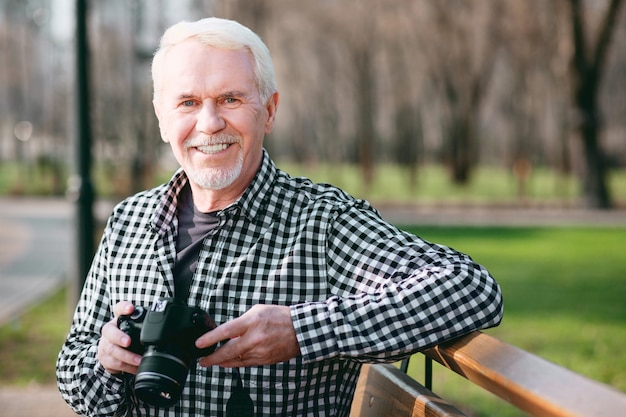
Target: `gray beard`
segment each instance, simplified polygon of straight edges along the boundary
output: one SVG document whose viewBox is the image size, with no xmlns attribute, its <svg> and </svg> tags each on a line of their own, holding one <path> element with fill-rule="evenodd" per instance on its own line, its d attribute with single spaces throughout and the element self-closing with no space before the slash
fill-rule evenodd
<svg viewBox="0 0 626 417">
<path fill-rule="evenodd" d="M 233 184 L 235 181 L 241 174 L 243 167 L 243 155 L 241 152 L 234 167 L 224 168 L 215 168 L 199 170 L 194 170 L 186 173 L 190 180 L 203 189 L 214 190 L 221 190 Z"/>
</svg>

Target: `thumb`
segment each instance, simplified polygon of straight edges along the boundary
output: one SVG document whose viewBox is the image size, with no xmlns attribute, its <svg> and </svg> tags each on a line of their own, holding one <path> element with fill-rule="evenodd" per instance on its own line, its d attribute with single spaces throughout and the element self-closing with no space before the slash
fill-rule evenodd
<svg viewBox="0 0 626 417">
<path fill-rule="evenodd" d="M 133 304 L 127 301 L 122 301 L 113 306 L 113 310 L 114 316 L 117 317 L 121 315 L 127 315 L 131 314 L 134 310 L 135 309 Z"/>
</svg>

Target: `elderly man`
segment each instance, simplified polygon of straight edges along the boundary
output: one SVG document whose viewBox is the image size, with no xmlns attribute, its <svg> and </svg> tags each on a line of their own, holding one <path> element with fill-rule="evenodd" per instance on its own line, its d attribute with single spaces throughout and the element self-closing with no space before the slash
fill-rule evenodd
<svg viewBox="0 0 626 417">
<path fill-rule="evenodd" d="M 362 362 L 392 362 L 473 330 L 497 325 L 503 316 L 500 288 L 487 271 L 464 254 L 423 240 L 387 224 L 366 201 L 355 199 L 335 187 L 292 177 L 276 168 L 263 146 L 264 137 L 272 130 L 279 102 L 271 58 L 261 39 L 246 27 L 229 20 L 210 18 L 194 22 L 182 22 L 166 30 L 153 61 L 154 107 L 163 140 L 168 143 L 181 167 L 168 183 L 130 197 L 117 206 L 108 221 L 57 364 L 58 383 L 63 396 L 76 412 L 86 415 L 194 416 L 244 415 L 347 416 Z M 189 341 L 187 349 L 198 349 L 195 359 L 182 365 L 182 375 L 173 376 L 164 364 L 177 363 L 177 350 L 150 354 L 154 369 L 148 369 L 146 354 L 130 347 L 140 337 L 120 329 L 120 316 L 128 322 L 133 313 L 165 298 L 205 312 L 215 322 Z M 181 391 L 180 399 L 166 405 L 137 396 L 139 382 L 156 376 L 156 382 L 174 380 Z M 157 394 L 169 399 L 169 391 L 156 387 Z M 164 314 L 159 301 L 150 314 Z M 183 334 L 167 342 L 185 344 Z"/>
</svg>

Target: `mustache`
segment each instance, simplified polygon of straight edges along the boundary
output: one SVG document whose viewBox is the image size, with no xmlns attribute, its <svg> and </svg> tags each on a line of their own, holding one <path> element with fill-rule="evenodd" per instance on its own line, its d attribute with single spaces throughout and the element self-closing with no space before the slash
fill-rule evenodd
<svg viewBox="0 0 626 417">
<path fill-rule="evenodd" d="M 221 135 L 203 136 L 187 139 L 183 144 L 185 148 L 197 147 L 202 146 L 207 146 L 219 144 L 231 144 L 240 143 L 241 141 L 239 137 L 233 135 L 223 134 L 219 134 Z"/>
</svg>

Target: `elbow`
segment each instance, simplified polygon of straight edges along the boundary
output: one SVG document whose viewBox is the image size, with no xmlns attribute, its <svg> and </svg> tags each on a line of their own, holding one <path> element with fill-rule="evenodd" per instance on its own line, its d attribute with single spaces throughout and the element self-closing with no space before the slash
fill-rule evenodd
<svg viewBox="0 0 626 417">
<path fill-rule="evenodd" d="M 485 289 L 485 295 L 483 309 L 485 316 L 485 320 L 480 329 L 484 329 L 498 326 L 502 321 L 504 313 L 504 303 L 501 289 L 497 282 L 489 275 L 488 278 L 488 284 Z"/>
</svg>

